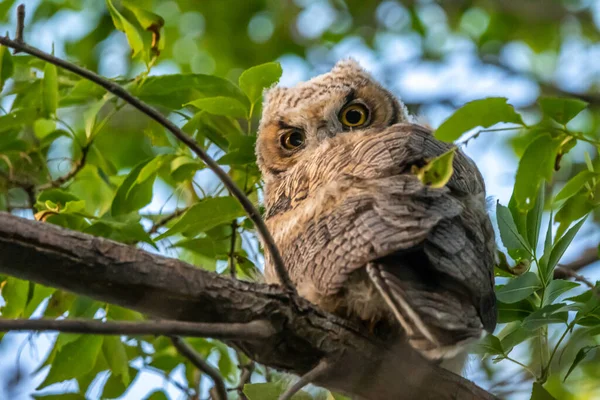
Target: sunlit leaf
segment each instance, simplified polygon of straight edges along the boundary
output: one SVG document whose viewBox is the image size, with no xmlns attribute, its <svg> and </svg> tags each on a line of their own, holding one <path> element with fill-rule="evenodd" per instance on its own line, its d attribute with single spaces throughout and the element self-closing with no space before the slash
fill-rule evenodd
<svg viewBox="0 0 600 400">
<path fill-rule="evenodd" d="M 200 232 L 204 232 L 220 224 L 229 223 L 236 218 L 243 216 L 245 213 L 238 201 L 232 197 L 218 197 L 216 198 L 208 198 L 201 201 L 193 206 L 178 219 L 171 229 L 159 236 L 156 240 L 160 240 L 164 238 L 178 233 L 182 233 L 187 236 L 191 236 Z"/>
<path fill-rule="evenodd" d="M 445 186 L 450 179 L 453 173 L 453 162 L 456 148 L 452 148 L 452 149 L 433 159 L 428 161 L 426 165 L 422 167 L 413 167 L 412 173 L 416 175 L 419 179 L 423 183 L 434 188 L 440 188 Z"/>
<path fill-rule="evenodd" d="M 581 348 L 577 353 L 566 375 L 565 376 L 563 381 L 566 381 L 567 379 L 578 365 L 585 359 L 590 352 L 600 347 L 600 345 L 595 345 L 597 346 L 586 346 Z"/>
<path fill-rule="evenodd" d="M 435 133 L 437 139 L 447 142 L 452 142 L 457 139 L 464 133 L 472 129 L 480 126 L 486 128 L 501 122 L 518 124 L 522 126 L 523 122 L 520 115 L 516 113 L 512 105 L 508 104 L 506 98 L 488 98 L 469 102 L 459 109 L 451 116 L 442 123 Z"/>
<path fill-rule="evenodd" d="M 55 116 L 58 105 L 58 83 L 57 68 L 54 64 L 47 63 L 44 69 L 44 74 L 41 97 L 42 97 L 44 107 L 45 115 L 50 116 Z"/>
<path fill-rule="evenodd" d="M 103 354 L 111 370 L 112 374 L 121 378 L 122 383 L 126 386 L 128 386 L 130 382 L 128 358 L 123 344 L 118 336 L 106 336 L 103 341 L 102 348 Z"/>
<path fill-rule="evenodd" d="M 143 51 L 144 47 L 143 40 L 139 32 L 136 27 L 123 16 L 116 8 L 113 4 L 111 0 L 106 0 L 107 5 L 114 24 L 117 29 L 125 33 L 130 46 L 133 52 L 132 56 L 134 57 Z"/>
<path fill-rule="evenodd" d="M 1 92 L 7 80 L 12 77 L 14 70 L 14 65 L 12 60 L 12 56 L 8 47 L 4 46 L 0 46 L 0 92 Z"/>
<path fill-rule="evenodd" d="M 582 189 L 586 183 L 591 181 L 593 178 L 598 177 L 598 174 L 588 170 L 584 170 L 579 173 L 569 180 L 556 196 L 554 197 L 554 203 L 566 200 L 578 193 Z"/>
<path fill-rule="evenodd" d="M 246 106 L 236 99 L 231 97 L 217 96 L 219 97 L 210 97 L 198 99 L 191 102 L 185 105 L 191 105 L 212 114 L 226 116 L 234 118 L 248 118 L 248 110 Z"/>
<path fill-rule="evenodd" d="M 540 383 L 536 382 L 533 383 L 532 394 L 530 400 L 556 400 Z"/>
<path fill-rule="evenodd" d="M 513 194 L 517 203 L 518 209 L 526 211 L 531 210 L 534 206 L 534 200 L 537 193 L 543 180 L 550 181 L 554 170 L 554 164 L 557 151 L 563 139 L 555 139 L 546 133 L 536 138 L 526 149 L 519 163 L 516 175 L 514 190 Z"/>
<path fill-rule="evenodd" d="M 588 103 L 579 99 L 569 98 L 545 97 L 538 100 L 544 115 L 555 120 L 557 122 L 561 124 L 566 124 L 587 107 Z"/>
<path fill-rule="evenodd" d="M 1 310 L 3 318 L 18 318 L 24 313 L 28 298 L 30 286 L 30 282 L 12 277 L 10 277 L 1 285 L 1 293 L 5 303 Z"/>
<path fill-rule="evenodd" d="M 252 67 L 242 73 L 239 79 L 239 86 L 249 98 L 251 103 L 256 103 L 261 98 L 263 90 L 272 86 L 279 80 L 282 74 L 282 69 L 280 64 L 275 62 L 272 62 Z"/>
<path fill-rule="evenodd" d="M 46 378 L 39 388 L 45 387 L 53 383 L 60 382 L 85 375 L 92 370 L 96 362 L 96 359 L 100 353 L 103 341 L 103 337 L 98 335 L 81 335 L 76 340 L 65 345 L 58 351 L 53 361 L 49 372 Z M 78 368 L 72 368 L 75 364 Z"/>
</svg>

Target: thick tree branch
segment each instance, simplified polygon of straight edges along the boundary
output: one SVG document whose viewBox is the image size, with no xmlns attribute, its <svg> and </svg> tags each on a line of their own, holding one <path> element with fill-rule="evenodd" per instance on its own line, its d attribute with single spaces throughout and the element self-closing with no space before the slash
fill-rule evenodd
<svg viewBox="0 0 600 400">
<path fill-rule="evenodd" d="M 357 326 L 316 309 L 305 301 L 279 287 L 233 280 L 194 267 L 181 261 L 152 254 L 130 246 L 68 230 L 44 223 L 22 219 L 5 213 L 0 213 L 0 273 L 59 288 L 146 313 L 152 317 L 204 323 L 243 324 L 258 320 L 268 320 L 275 331 L 269 340 L 229 340 L 252 359 L 267 366 L 301 375 L 309 371 L 325 357 L 338 361 L 338 366 L 317 380 L 316 384 L 350 395 L 356 399 L 382 400 L 387 399 L 491 399 L 495 397 L 466 380 L 425 360 L 403 341 L 381 342 Z"/>
<path fill-rule="evenodd" d="M 80 319 L 54 320 L 46 319 L 0 319 L 0 332 L 13 331 L 53 331 L 69 333 L 111 335 L 177 335 L 195 337 L 206 337 L 225 340 L 243 339 L 252 340 L 266 340 L 275 334 L 273 327 L 266 321 L 253 321 L 246 323 L 202 323 L 165 320 L 144 322 L 119 322 L 111 321 L 103 322 L 98 320 Z"/>
<path fill-rule="evenodd" d="M 189 136 L 176 125 L 158 111 L 129 93 L 126 89 L 116 83 L 93 72 L 28 45 L 23 41 L 22 34 L 17 33 L 17 40 L 11 40 L 8 36 L 0 37 L 0 44 L 19 52 L 23 52 L 69 71 L 102 87 L 157 122 L 173 134 L 177 139 L 188 147 L 213 171 L 229 191 L 240 203 L 246 212 L 250 220 L 254 223 L 266 249 L 271 256 L 280 281 L 288 290 L 294 292 L 294 288 L 284 266 L 283 260 L 268 229 L 259 212 L 249 199 L 222 168 Z M 19 6 L 19 12 L 20 26 L 23 26 L 24 12 L 24 6 Z"/>
</svg>

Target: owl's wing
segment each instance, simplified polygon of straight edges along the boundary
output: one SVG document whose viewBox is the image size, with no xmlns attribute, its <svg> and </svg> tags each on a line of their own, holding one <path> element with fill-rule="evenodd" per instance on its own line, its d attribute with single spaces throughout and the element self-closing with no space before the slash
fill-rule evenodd
<svg viewBox="0 0 600 400">
<path fill-rule="evenodd" d="M 456 154 L 453 177 L 444 190 L 428 190 L 424 187 L 412 194 L 387 190 L 388 198 L 375 198 L 373 206 L 377 216 L 371 223 L 390 226 L 396 222 L 417 227 L 412 231 L 400 228 L 396 234 L 412 239 L 411 243 L 391 245 L 396 249 L 391 253 L 377 252 L 367 265 L 368 275 L 406 332 L 412 345 L 431 358 L 451 356 L 464 343 L 480 337 L 483 329 L 493 330 L 496 323 L 495 296 L 493 291 L 494 237 L 493 230 L 485 209 L 484 187 L 482 179 L 475 165 L 461 153 Z M 443 153 L 449 146 L 435 140 L 427 131 L 415 128 L 413 142 L 409 141 L 401 154 L 403 163 L 412 157 L 411 163 L 429 159 Z M 374 236 L 372 240 L 380 248 L 389 248 L 385 238 Z M 398 216 L 399 203 L 413 212 Z M 393 176 L 387 179 L 400 180 L 400 176 Z M 407 174 L 403 179 L 412 179 Z"/>
<path fill-rule="evenodd" d="M 338 139 L 306 161 L 307 165 L 298 167 L 298 176 L 288 180 L 299 186 L 302 196 L 298 206 L 293 207 L 294 197 L 281 196 L 280 214 L 266 220 L 273 231 L 287 267 L 301 295 L 324 307 L 325 299 L 341 297 L 348 300 L 348 285 L 356 273 L 367 268 L 371 279 L 408 333 L 412 332 L 411 343 L 431 359 L 448 356 L 456 345 L 481 336 L 483 329 L 492 330 L 495 325 L 496 315 L 492 276 L 495 253 L 494 234 L 485 209 L 484 185 L 475 165 L 460 152 L 456 153 L 453 176 L 444 188 L 433 188 L 423 185 L 411 171 L 411 166 L 418 165 L 448 150 L 449 146 L 434 139 L 429 131 L 416 125 L 402 124 L 369 134 L 346 134 Z M 326 309 L 338 309 L 335 305 Z"/>
</svg>

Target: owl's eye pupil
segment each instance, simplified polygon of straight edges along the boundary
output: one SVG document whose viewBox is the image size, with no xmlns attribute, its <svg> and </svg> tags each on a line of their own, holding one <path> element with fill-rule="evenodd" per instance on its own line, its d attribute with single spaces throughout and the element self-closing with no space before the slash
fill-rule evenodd
<svg viewBox="0 0 600 400">
<path fill-rule="evenodd" d="M 350 110 L 344 115 L 346 116 L 346 120 L 352 125 L 359 124 L 361 120 L 363 115 L 360 111 L 356 110 Z"/>
<path fill-rule="evenodd" d="M 368 124 L 369 120 L 369 111 L 365 104 L 359 103 L 353 103 L 343 108 L 339 116 L 340 122 L 346 127 L 351 128 L 360 127 Z"/>
<path fill-rule="evenodd" d="M 281 144 L 284 149 L 288 150 L 292 150 L 296 149 L 300 147 L 304 144 L 305 138 L 304 132 L 300 130 L 293 130 L 284 134 L 281 138 Z"/>
</svg>

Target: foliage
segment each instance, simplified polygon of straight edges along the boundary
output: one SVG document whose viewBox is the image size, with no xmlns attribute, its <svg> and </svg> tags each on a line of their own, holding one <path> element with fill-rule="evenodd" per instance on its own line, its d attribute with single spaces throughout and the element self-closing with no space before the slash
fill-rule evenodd
<svg viewBox="0 0 600 400">
<path fill-rule="evenodd" d="M 310 57 L 351 37 L 361 38 L 365 46 L 377 47 L 386 35 L 413 35 L 420 44 L 424 59 L 440 61 L 450 33 L 469 39 L 484 57 L 499 57 L 502 45 L 518 40 L 538 55 L 556 52 L 560 44 L 558 23 L 545 14 L 478 2 L 462 7 L 449 4 L 443 8 L 422 1 L 403 6 L 396 2 L 324 1 L 336 18 L 319 36 L 302 36 L 292 28 L 310 8 L 309 2 L 239 1 L 234 8 L 221 1 L 116 1 L 47 0 L 31 11 L 33 26 L 67 12 L 94 15 L 90 31 L 57 47 L 57 52 L 93 70 L 107 69 L 105 47 L 120 43 L 128 48 L 114 81 L 169 116 L 215 158 L 254 202 L 259 203 L 261 185 L 254 152 L 255 134 L 263 90 L 279 81 L 283 71 L 275 60 L 283 56 Z M 89 82 L 50 64 L 0 48 L 0 84 L 3 112 L 0 116 L 0 208 L 61 226 L 176 256 L 209 270 L 227 274 L 232 264 L 239 278 L 253 280 L 260 271 L 261 257 L 253 227 L 239 205 L 207 171 L 205 165 L 157 124 Z M 600 296 L 582 283 L 553 278 L 565 252 L 573 248 L 587 226 L 595 229 L 598 216 L 598 105 L 568 95 L 559 97 L 551 90 L 523 109 L 513 107 L 505 97 L 491 97 L 468 102 L 442 122 L 435 136 L 451 143 L 470 133 L 457 147 L 512 134 L 509 144 L 518 158 L 511 201 L 496 206 L 495 217 L 501 250 L 496 270 L 500 325 L 494 335 L 488 336 L 474 349 L 503 368 L 512 363 L 527 373 L 527 391 L 533 399 L 566 398 L 579 382 L 597 379 L 600 320 Z M 177 372 L 186 378 L 181 390 L 187 397 L 206 389 L 207 381 L 165 338 L 137 337 L 124 338 L 58 334 L 43 365 L 37 398 L 54 398 L 42 389 L 62 390 L 61 381 L 77 382 L 75 392 L 60 398 L 119 398 L 133 385 L 141 371 L 157 372 L 170 381 Z M 1 277 L 2 317 L 97 318 L 116 320 L 144 320 L 141 314 L 14 278 Z M 194 339 L 188 341 L 204 357 L 217 366 L 230 388 L 240 388 L 249 399 L 277 398 L 284 386 L 259 365 L 251 382 L 242 382 L 239 366 L 249 361 L 216 340 Z M 438 188 L 446 184 L 452 172 L 455 148 L 413 172 L 426 183 Z M 547 11 L 569 14 L 587 40 L 599 40 L 598 29 L 574 11 L 577 2 L 552 2 Z M 309 391 L 293 398 L 342 399 L 337 394 Z M 0 2 L 0 15 L 12 15 L 15 1 Z M 162 389 L 147 395 L 149 399 L 169 398 Z M 585 163 L 575 152 L 583 148 L 588 151 Z M 399 8 L 405 11 L 397 20 L 390 19 Z M 593 121 L 581 128 L 578 118 Z M 493 379 L 494 365 L 484 364 Z"/>
</svg>

